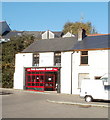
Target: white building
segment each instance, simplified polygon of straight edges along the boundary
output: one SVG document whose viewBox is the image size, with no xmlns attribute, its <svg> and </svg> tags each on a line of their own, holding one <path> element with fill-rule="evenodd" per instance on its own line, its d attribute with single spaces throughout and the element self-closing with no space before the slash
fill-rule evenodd
<svg viewBox="0 0 110 120">
<path fill-rule="evenodd" d="M 63 38 L 68 37 L 75 37 L 75 35 L 71 34 L 73 33 L 67 32 L 66 34 L 62 36 Z"/>
<path fill-rule="evenodd" d="M 51 39 L 55 37 L 54 34 L 53 32 L 52 34 L 52 32 L 48 30 L 49 31 L 44 32 L 42 35 L 42 39 Z"/>
<path fill-rule="evenodd" d="M 36 41 L 20 53 L 16 54 L 15 64 L 14 83 L 14 89 L 18 89 L 37 90 L 41 91 L 50 90 L 54 91 L 56 90 L 61 93 L 74 94 L 79 94 L 80 92 L 81 80 L 85 78 L 96 79 L 98 79 L 105 74 L 109 72 L 108 63 L 109 59 L 108 57 L 110 50 L 110 35 L 106 34 L 107 35 L 87 36 L 86 36 L 84 31 L 80 29 L 78 36 L 79 37 L 70 37 L 60 38 L 48 39 Z M 57 85 L 57 89 L 56 88 Z"/>
</svg>

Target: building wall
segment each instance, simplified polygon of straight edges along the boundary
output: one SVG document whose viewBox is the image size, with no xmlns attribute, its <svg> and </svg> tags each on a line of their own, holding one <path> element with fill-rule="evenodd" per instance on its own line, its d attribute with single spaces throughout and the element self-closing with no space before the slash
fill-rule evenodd
<svg viewBox="0 0 110 120">
<path fill-rule="evenodd" d="M 66 34 L 62 36 L 63 38 L 68 37 L 75 37 L 75 35 L 74 35 L 69 32 L 66 33 Z"/>
<path fill-rule="evenodd" d="M 106 73 L 108 73 L 108 50 L 99 50 L 95 51 L 88 51 L 88 64 L 89 65 L 85 66 L 80 65 L 80 52 L 77 53 L 76 51 L 73 55 L 73 64 L 72 69 L 73 67 L 72 74 L 72 81 L 73 79 L 72 86 L 72 93 L 75 94 L 79 94 L 80 90 L 78 87 L 80 86 L 78 86 L 79 78 L 79 74 L 83 73 L 86 74 L 90 74 L 88 75 L 90 79 L 94 79 L 96 75 L 97 76 L 102 76 Z"/>
<path fill-rule="evenodd" d="M 33 53 L 18 53 L 20 54 L 16 54 L 15 61 L 15 66 L 14 81 L 14 89 L 24 89 L 25 83 L 25 73 L 24 68 L 27 67 L 32 67 L 33 63 Z M 39 63 L 40 61 L 39 65 L 40 67 L 44 66 L 42 67 L 46 66 L 44 67 L 49 66 L 54 66 L 54 53 L 52 52 L 48 52 L 50 53 L 40 53 Z"/>
<path fill-rule="evenodd" d="M 39 62 L 39 66 L 54 66 L 54 53 L 52 52 L 48 52 L 46 53 L 40 53 L 39 56 L 40 54 Z"/>
<path fill-rule="evenodd" d="M 42 39 L 51 39 L 54 38 L 54 33 L 52 33 L 51 31 L 47 31 L 42 34 Z M 48 36 L 48 35 L 50 35 Z M 49 38 L 48 38 L 49 37 Z"/>
<path fill-rule="evenodd" d="M 71 94 L 71 53 L 73 52 L 62 52 L 61 55 L 61 93 L 64 93 Z"/>
<path fill-rule="evenodd" d="M 72 56 L 72 59 L 71 58 L 71 53 L 73 52 L 62 52 L 62 55 L 61 59 L 62 57 L 61 63 L 62 61 L 61 65 L 62 69 L 61 67 L 61 93 L 66 93 L 71 94 L 71 76 L 72 78 L 72 94 L 78 94 L 80 93 L 80 89 L 78 85 L 79 83 L 79 75 L 80 75 L 84 76 L 85 74 L 85 78 L 94 79 L 96 75 L 97 76 L 102 76 L 108 72 L 108 50 L 96 50 L 98 51 L 94 50 L 96 51 L 88 51 L 88 65 L 83 65 L 85 66 L 80 65 L 80 52 L 74 52 Z M 72 64 L 71 63 L 71 59 L 72 60 Z M 72 67 L 71 69 L 71 64 L 72 66 Z M 71 75 L 72 72 L 72 77 Z"/>
<path fill-rule="evenodd" d="M 61 71 L 60 75 L 61 81 L 60 79 L 61 85 L 61 93 L 64 93 L 71 94 L 71 90 L 72 92 L 72 94 L 79 94 L 80 90 L 78 85 L 79 83 L 79 79 L 80 77 L 85 75 L 91 79 L 94 79 L 95 76 L 102 76 L 106 73 L 108 72 L 108 50 L 97 50 L 93 51 L 88 51 L 88 65 L 83 66 L 81 65 L 80 64 L 80 52 L 62 52 L 61 55 Z M 16 54 L 15 68 L 14 81 L 14 89 L 23 89 L 23 87 L 25 84 L 25 78 L 24 67 L 32 67 L 33 59 L 33 53 L 19 53 L 21 54 Z M 50 66 L 54 66 L 54 53 L 52 52 L 47 52 L 45 53 L 40 53 L 40 55 L 39 66 L 43 67 Z M 72 84 L 72 90 L 71 87 L 71 82 Z M 109 51 L 110 53 L 110 50 Z M 80 75 L 82 76 L 79 76 Z"/>
<path fill-rule="evenodd" d="M 14 81 L 14 89 L 23 89 L 23 88 L 25 85 L 25 74 L 24 67 L 32 67 L 33 59 L 33 54 L 31 53 L 18 53 L 20 54 L 16 54 L 15 61 L 15 66 Z"/>
</svg>

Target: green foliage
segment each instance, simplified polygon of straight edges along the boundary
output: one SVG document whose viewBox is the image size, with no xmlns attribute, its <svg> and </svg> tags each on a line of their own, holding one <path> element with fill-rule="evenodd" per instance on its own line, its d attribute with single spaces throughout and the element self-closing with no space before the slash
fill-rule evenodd
<svg viewBox="0 0 110 120">
<path fill-rule="evenodd" d="M 34 40 L 34 37 L 30 35 L 25 35 L 24 37 L 24 35 L 20 37 L 15 37 L 11 38 L 11 40 L 10 41 L 6 43 L 2 43 L 1 46 L 2 44 L 2 87 L 8 88 L 12 88 L 13 86 L 13 81 L 15 66 L 15 54 L 19 53 L 20 52 L 30 45 Z"/>
<path fill-rule="evenodd" d="M 84 23 L 78 22 L 72 23 L 74 22 L 68 22 L 64 25 L 63 32 L 65 33 L 70 32 L 74 34 L 77 34 L 78 33 L 78 29 L 81 28 L 85 29 L 87 34 L 93 34 L 97 33 L 95 27 L 92 26 L 91 22 Z"/>
</svg>

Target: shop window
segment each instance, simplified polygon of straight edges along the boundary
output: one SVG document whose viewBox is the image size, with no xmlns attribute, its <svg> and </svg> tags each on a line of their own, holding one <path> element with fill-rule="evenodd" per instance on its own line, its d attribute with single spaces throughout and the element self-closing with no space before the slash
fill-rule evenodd
<svg viewBox="0 0 110 120">
<path fill-rule="evenodd" d="M 39 53 L 35 54 L 33 54 L 33 66 L 39 66 Z"/>
<path fill-rule="evenodd" d="M 54 55 L 54 65 L 57 66 L 61 66 L 61 52 L 55 52 Z"/>
<path fill-rule="evenodd" d="M 80 90 L 81 86 L 82 80 L 91 79 L 89 77 L 89 73 L 79 73 L 78 78 L 78 87 Z"/>
<path fill-rule="evenodd" d="M 87 65 L 88 63 L 88 51 L 81 51 L 81 61 L 80 59 L 81 65 Z"/>
</svg>

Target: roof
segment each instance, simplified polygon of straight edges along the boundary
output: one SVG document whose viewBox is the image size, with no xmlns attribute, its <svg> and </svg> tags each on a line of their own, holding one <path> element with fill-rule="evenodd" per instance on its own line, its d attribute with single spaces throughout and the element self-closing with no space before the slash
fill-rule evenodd
<svg viewBox="0 0 110 120">
<path fill-rule="evenodd" d="M 85 37 L 82 41 L 77 42 L 71 49 L 72 50 L 82 50 L 87 49 L 85 50 L 89 49 L 87 50 L 92 49 L 97 49 L 110 48 L 110 35 L 106 35 L 108 34 L 104 35 L 93 36 L 89 36 Z"/>
<path fill-rule="evenodd" d="M 0 32 L 1 36 L 4 32 L 8 31 L 12 31 L 11 30 L 9 26 L 6 21 L 0 21 Z"/>
<path fill-rule="evenodd" d="M 107 35 L 107 34 L 90 34 L 86 36 L 101 36 L 101 35 Z M 108 35 L 109 35 L 109 34 Z"/>
<path fill-rule="evenodd" d="M 21 52 L 25 52 L 32 53 L 37 52 L 45 52 L 54 51 L 52 52 L 57 51 L 64 51 L 69 49 L 72 48 L 73 45 L 77 42 L 77 38 L 75 37 L 73 38 L 61 38 L 47 39 L 40 40 L 36 41 L 33 43 L 28 47 Z"/>
<path fill-rule="evenodd" d="M 24 31 L 23 34 L 28 34 L 32 35 L 36 38 L 41 39 L 42 37 L 41 38 L 42 32 L 43 31 Z"/>
<path fill-rule="evenodd" d="M 65 34 L 63 32 L 59 31 L 50 31 L 55 34 L 55 38 L 59 38 L 63 36 Z M 47 31 L 42 31 L 42 34 L 46 32 Z"/>
<path fill-rule="evenodd" d="M 60 32 L 57 32 L 53 31 L 53 33 L 54 33 L 56 38 L 62 37 L 64 34 L 65 33 L 58 31 Z"/>
<path fill-rule="evenodd" d="M 9 38 L 13 37 L 20 36 L 24 33 L 20 31 L 9 31 L 11 32 L 6 32 L 1 36 L 4 38 Z"/>
<path fill-rule="evenodd" d="M 9 38 L 17 36 L 19 36 L 21 35 L 19 34 L 24 35 L 28 34 L 29 36 L 29 34 L 34 36 L 34 37 L 38 39 L 42 39 L 42 33 L 45 33 L 41 31 L 5 31 L 2 35 L 3 38 Z M 52 32 L 55 34 L 55 38 L 58 38 L 62 36 L 64 34 L 61 32 Z"/>
<path fill-rule="evenodd" d="M 22 52 L 26 53 L 24 52 L 28 53 L 41 52 L 48 52 L 63 51 L 81 50 L 97 49 L 110 48 L 110 35 L 102 35 L 98 36 L 89 36 L 85 37 L 82 41 L 79 41 L 78 42 L 77 37 L 60 38 L 51 39 L 47 39 L 41 40 L 36 41 L 33 43 L 28 47 L 22 51 Z"/>
</svg>

